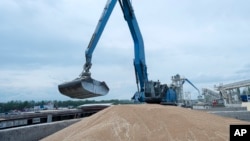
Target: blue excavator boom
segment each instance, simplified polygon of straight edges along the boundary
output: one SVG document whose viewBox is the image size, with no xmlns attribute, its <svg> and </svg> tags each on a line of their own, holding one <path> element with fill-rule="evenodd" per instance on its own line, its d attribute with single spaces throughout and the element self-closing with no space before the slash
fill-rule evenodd
<svg viewBox="0 0 250 141">
<path fill-rule="evenodd" d="M 98 81 L 91 78 L 90 69 L 92 65 L 91 59 L 92 61 L 92 55 L 101 36 L 104 30 L 110 16 L 117 2 L 117 0 L 108 0 L 94 32 L 87 48 L 85 52 L 86 61 L 84 65 L 83 71 L 79 77 L 69 82 L 62 83 L 58 87 L 60 92 L 64 95 L 68 96 L 72 98 L 80 98 L 80 99 L 93 97 L 105 95 L 108 93 L 109 89 L 105 82 Z M 134 63 L 136 78 L 136 82 L 140 82 L 140 91 L 144 91 L 144 85 L 147 80 L 148 82 L 147 73 L 145 59 L 143 39 L 133 10 L 130 0 L 119 0 L 119 3 L 121 7 L 124 17 L 128 24 L 134 43 L 134 57 L 135 55 Z"/>
<path fill-rule="evenodd" d="M 132 98 L 137 102 L 158 103 L 164 102 L 165 103 L 176 104 L 176 93 L 170 88 L 166 84 L 162 84 L 158 81 L 148 80 L 146 62 L 144 48 L 144 44 L 143 40 L 137 20 L 130 0 L 112 0 L 108 0 L 94 32 L 92 36 L 88 46 L 85 52 L 86 61 L 84 65 L 83 70 L 79 77 L 71 81 L 63 83 L 58 86 L 59 91 L 64 95 L 74 98 L 82 99 L 87 98 L 106 95 L 109 91 L 109 88 L 104 81 L 99 81 L 92 79 L 90 71 L 92 64 L 91 59 L 92 61 L 92 55 L 103 32 L 110 16 L 117 2 L 118 1 L 123 13 L 125 21 L 127 22 L 134 44 L 134 67 L 137 86 L 137 90 Z"/>
</svg>

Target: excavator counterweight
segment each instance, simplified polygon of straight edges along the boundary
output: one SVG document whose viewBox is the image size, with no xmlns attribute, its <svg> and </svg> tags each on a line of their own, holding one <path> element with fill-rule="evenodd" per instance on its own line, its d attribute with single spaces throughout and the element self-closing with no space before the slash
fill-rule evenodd
<svg viewBox="0 0 250 141">
<path fill-rule="evenodd" d="M 94 97 L 106 95 L 109 91 L 109 89 L 105 82 L 101 82 L 93 79 L 90 77 L 79 77 L 81 78 L 76 78 L 75 80 L 68 82 L 63 83 L 59 85 L 58 86 L 59 91 L 64 95 L 65 95 L 72 98 L 82 99 Z"/>
</svg>

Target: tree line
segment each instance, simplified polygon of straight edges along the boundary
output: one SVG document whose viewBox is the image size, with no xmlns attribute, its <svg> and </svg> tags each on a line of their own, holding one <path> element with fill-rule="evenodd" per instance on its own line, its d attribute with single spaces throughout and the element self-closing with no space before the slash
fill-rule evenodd
<svg viewBox="0 0 250 141">
<path fill-rule="evenodd" d="M 38 106 L 45 105 L 49 103 L 55 104 L 54 105 L 55 108 L 64 107 L 70 107 L 68 106 L 75 108 L 81 105 L 86 104 L 103 103 L 111 103 L 115 105 L 120 104 L 129 104 L 133 102 L 129 100 L 123 100 L 113 99 L 111 100 L 103 100 L 99 101 L 91 100 L 74 100 L 60 101 L 56 100 L 52 101 L 44 101 L 46 100 L 38 101 L 11 101 L 3 103 L 0 103 L 0 113 L 5 113 L 9 112 L 13 110 L 22 111 L 26 110 L 24 109 L 34 108 L 34 106 Z"/>
</svg>

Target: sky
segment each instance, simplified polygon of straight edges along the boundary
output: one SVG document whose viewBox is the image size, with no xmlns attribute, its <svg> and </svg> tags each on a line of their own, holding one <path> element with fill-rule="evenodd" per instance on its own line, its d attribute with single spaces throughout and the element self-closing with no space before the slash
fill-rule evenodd
<svg viewBox="0 0 250 141">
<path fill-rule="evenodd" d="M 183 77 L 187 78 L 200 89 L 205 88 L 213 89 L 214 85 L 222 84 L 250 79 L 250 62 L 249 58 L 250 52 L 250 1 L 246 0 L 168 0 L 156 0 L 152 1 L 132 0 L 132 4 L 143 36 L 149 80 L 158 80 L 162 83 L 170 84 L 172 76 L 179 74 Z M 73 100 L 68 97 L 61 95 L 58 90 L 58 84 L 75 79 L 82 71 L 85 60 L 85 52 L 107 0 L 0 0 L 0 102 L 15 100 Z M 105 96 L 96 98 L 96 100 L 107 99 L 130 99 L 137 89 L 134 73 L 133 62 L 133 42 L 127 24 L 124 19 L 118 2 L 93 53 L 91 73 L 94 79 L 106 82 L 110 89 L 109 93 Z M 197 91 L 187 84 L 184 84 L 184 92 L 191 92 L 192 96 L 197 96 Z"/>
</svg>

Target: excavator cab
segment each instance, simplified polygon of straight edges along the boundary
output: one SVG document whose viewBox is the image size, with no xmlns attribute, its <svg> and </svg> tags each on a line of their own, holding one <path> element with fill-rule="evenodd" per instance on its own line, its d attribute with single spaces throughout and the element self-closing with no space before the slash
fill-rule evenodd
<svg viewBox="0 0 250 141">
<path fill-rule="evenodd" d="M 63 83 L 59 85 L 58 86 L 59 91 L 64 95 L 72 98 L 81 99 L 89 98 L 94 97 L 106 95 L 109 91 L 109 89 L 105 82 L 98 81 L 94 79 L 93 79 L 89 76 L 84 76 L 77 78 L 72 81 Z"/>
</svg>

